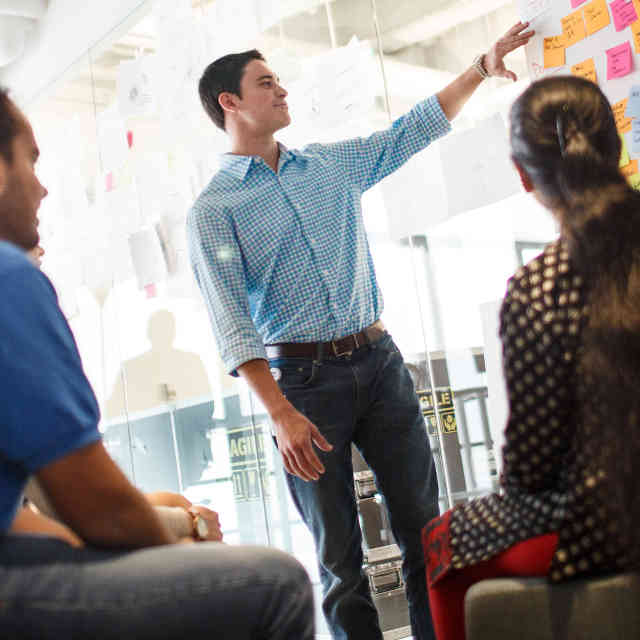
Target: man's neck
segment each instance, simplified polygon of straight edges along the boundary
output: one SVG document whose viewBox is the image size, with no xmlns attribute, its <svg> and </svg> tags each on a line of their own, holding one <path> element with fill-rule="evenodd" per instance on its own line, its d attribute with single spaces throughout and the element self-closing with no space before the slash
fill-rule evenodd
<svg viewBox="0 0 640 640">
<path fill-rule="evenodd" d="M 251 156 L 260 156 L 270 168 L 275 172 L 277 172 L 280 151 L 278 144 L 271 134 L 267 137 L 261 138 L 246 138 L 242 140 L 234 140 L 231 154 Z"/>
</svg>

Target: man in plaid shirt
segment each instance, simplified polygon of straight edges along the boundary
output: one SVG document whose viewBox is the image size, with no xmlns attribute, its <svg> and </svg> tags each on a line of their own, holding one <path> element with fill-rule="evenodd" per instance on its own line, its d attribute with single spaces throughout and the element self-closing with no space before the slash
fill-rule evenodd
<svg viewBox="0 0 640 640">
<path fill-rule="evenodd" d="M 383 307 L 361 213 L 362 194 L 450 129 L 450 122 L 486 76 L 516 77 L 503 63 L 504 55 L 527 43 L 532 34 L 520 22 L 445 89 L 415 106 L 388 129 L 363 138 L 291 150 L 276 141 L 273 134 L 290 123 L 285 90 L 258 50 L 224 56 L 208 66 L 199 83 L 200 98 L 208 115 L 231 139 L 232 151 L 221 158 L 221 166 L 190 210 L 187 226 L 193 271 L 205 298 L 220 354 L 230 374 L 243 376 L 269 412 L 293 500 L 315 539 L 324 596 L 323 609 L 335 639 L 383 638 L 362 566 L 361 538 L 354 496 L 350 443 L 355 443 L 376 475 L 377 484 L 388 505 L 394 535 L 402 551 L 413 635 L 421 640 L 434 637 L 426 592 L 420 529 L 439 512 L 437 480 L 424 423 L 411 379 L 397 348 L 379 320 Z"/>
</svg>

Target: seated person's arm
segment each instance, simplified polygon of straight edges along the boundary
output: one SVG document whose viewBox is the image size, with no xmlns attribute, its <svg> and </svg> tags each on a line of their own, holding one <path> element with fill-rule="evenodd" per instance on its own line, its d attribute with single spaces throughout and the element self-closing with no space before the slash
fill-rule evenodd
<svg viewBox="0 0 640 640">
<path fill-rule="evenodd" d="M 35 534 L 44 535 L 61 539 L 76 547 L 84 546 L 82 540 L 72 531 L 69 528 L 57 521 L 38 513 L 28 506 L 25 506 L 19 509 L 13 522 L 10 528 L 10 532 L 16 534 Z"/>
<path fill-rule="evenodd" d="M 163 526 L 151 505 L 142 493 L 132 486 L 107 453 L 103 444 L 99 441 L 71 452 L 39 470 L 37 476 L 40 483 L 60 517 L 86 544 L 99 547 L 134 548 L 174 543 L 178 539 Z"/>
</svg>

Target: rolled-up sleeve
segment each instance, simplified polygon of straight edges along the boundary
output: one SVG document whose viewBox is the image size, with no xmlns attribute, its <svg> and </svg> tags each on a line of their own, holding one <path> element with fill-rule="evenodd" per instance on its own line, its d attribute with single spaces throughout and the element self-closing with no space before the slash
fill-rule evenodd
<svg viewBox="0 0 640 640">
<path fill-rule="evenodd" d="M 389 128 L 375 133 L 367 137 L 362 137 L 324 145 L 310 145 L 306 150 L 328 156 L 343 167 L 350 182 L 358 187 L 363 192 L 370 188 L 404 164 L 414 155 L 451 130 L 451 126 L 442 109 L 438 97 L 434 95 L 418 104 L 411 110 L 393 122 Z"/>
<path fill-rule="evenodd" d="M 235 235 L 232 221 L 226 211 L 216 206 L 211 195 L 203 195 L 194 205 L 187 218 L 187 233 L 191 264 L 197 282 L 205 301 L 219 353 L 227 371 L 235 376 L 238 366 L 253 359 L 266 359 L 266 352 L 261 338 L 257 332 L 251 317 L 242 254 Z"/>
</svg>

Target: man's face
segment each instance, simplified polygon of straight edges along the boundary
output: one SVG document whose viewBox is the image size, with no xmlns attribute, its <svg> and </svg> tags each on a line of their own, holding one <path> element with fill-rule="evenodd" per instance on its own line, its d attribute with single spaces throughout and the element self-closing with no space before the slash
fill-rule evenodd
<svg viewBox="0 0 640 640">
<path fill-rule="evenodd" d="M 18 133 L 12 141 L 12 159 L 10 163 L 0 156 L 0 239 L 8 241 L 26 250 L 30 250 L 37 246 L 39 241 L 37 213 L 42 199 L 47 195 L 47 191 L 40 183 L 35 172 L 35 165 L 39 155 L 39 151 L 30 125 L 24 116 L 15 109 L 20 124 Z"/>
<path fill-rule="evenodd" d="M 284 88 L 280 86 L 278 78 L 262 60 L 252 60 L 246 67 L 240 84 L 241 98 L 237 97 L 237 113 L 239 117 L 250 129 L 259 133 L 272 133 L 289 125 L 291 121 L 286 100 L 287 92 Z"/>
</svg>

